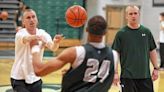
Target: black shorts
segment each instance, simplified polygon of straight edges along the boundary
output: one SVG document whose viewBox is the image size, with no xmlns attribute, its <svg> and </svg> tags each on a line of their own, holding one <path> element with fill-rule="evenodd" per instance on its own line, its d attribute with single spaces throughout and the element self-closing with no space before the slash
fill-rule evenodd
<svg viewBox="0 0 164 92">
<path fill-rule="evenodd" d="M 154 92 L 153 83 L 151 78 L 143 79 L 135 79 L 121 78 L 121 82 L 120 85 L 122 89 L 122 92 Z"/>
<path fill-rule="evenodd" d="M 15 92 L 42 92 L 42 80 L 37 81 L 31 84 L 29 84 L 25 83 L 25 80 L 16 80 L 11 78 L 11 85 L 14 91 Z"/>
</svg>

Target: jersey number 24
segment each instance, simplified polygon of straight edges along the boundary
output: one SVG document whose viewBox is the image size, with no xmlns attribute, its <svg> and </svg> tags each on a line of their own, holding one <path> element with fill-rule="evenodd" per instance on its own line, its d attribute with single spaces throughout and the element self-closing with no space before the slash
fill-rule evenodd
<svg viewBox="0 0 164 92">
<path fill-rule="evenodd" d="M 111 62 L 108 60 L 103 60 L 102 64 L 101 65 L 100 67 L 99 62 L 97 59 L 88 59 L 87 64 L 88 68 L 86 69 L 83 81 L 95 83 L 93 82 L 96 82 L 97 78 L 101 78 L 100 79 L 101 84 L 106 78 L 109 74 L 110 64 Z"/>
</svg>

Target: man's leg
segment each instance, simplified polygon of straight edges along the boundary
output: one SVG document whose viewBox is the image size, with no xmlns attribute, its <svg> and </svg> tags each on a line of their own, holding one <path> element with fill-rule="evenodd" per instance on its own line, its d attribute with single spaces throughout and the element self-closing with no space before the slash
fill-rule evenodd
<svg viewBox="0 0 164 92">
<path fill-rule="evenodd" d="M 42 92 L 42 80 L 40 80 L 32 84 L 28 84 L 28 88 L 30 91 L 31 92 Z"/>
<path fill-rule="evenodd" d="M 134 79 L 121 78 L 121 82 L 120 85 L 122 89 L 122 92 L 137 92 L 137 89 L 135 84 L 133 80 Z"/>
<path fill-rule="evenodd" d="M 11 84 L 14 91 L 15 92 L 30 92 L 26 87 L 25 81 L 23 80 L 19 80 L 11 79 Z"/>
<path fill-rule="evenodd" d="M 153 83 L 151 78 L 147 78 L 149 79 L 140 79 L 136 80 L 137 84 L 136 82 L 137 86 L 137 88 L 140 90 L 137 92 L 154 92 Z"/>
</svg>

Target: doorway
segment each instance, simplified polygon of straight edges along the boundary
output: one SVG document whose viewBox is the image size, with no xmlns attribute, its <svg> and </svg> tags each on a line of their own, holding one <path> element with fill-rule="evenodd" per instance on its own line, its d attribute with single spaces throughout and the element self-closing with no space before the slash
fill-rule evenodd
<svg viewBox="0 0 164 92">
<path fill-rule="evenodd" d="M 120 28 L 126 24 L 125 13 L 125 6 L 107 6 L 106 10 L 107 22 L 108 26 L 107 27 L 108 32 L 107 32 L 105 41 L 110 45 L 112 45 L 114 39 L 117 32 Z"/>
</svg>

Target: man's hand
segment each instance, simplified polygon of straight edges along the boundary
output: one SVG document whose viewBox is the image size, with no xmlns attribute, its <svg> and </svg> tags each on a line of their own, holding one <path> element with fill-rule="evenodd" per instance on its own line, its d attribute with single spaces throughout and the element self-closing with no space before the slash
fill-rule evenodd
<svg viewBox="0 0 164 92">
<path fill-rule="evenodd" d="M 23 38 L 23 43 L 25 44 L 30 42 L 34 40 L 40 40 L 40 36 L 34 35 L 29 35 L 24 37 Z"/>
<path fill-rule="evenodd" d="M 152 79 L 153 81 L 157 80 L 159 75 L 158 71 L 160 71 L 158 69 L 154 69 L 152 73 Z"/>
<path fill-rule="evenodd" d="M 118 86 L 118 85 L 120 82 L 119 74 L 117 73 L 114 74 L 113 84 L 116 86 Z"/>
<path fill-rule="evenodd" d="M 31 48 L 35 45 L 39 45 L 38 41 L 37 40 L 33 40 L 30 42 L 30 46 Z"/>
<path fill-rule="evenodd" d="M 64 36 L 62 34 L 58 34 L 54 36 L 56 37 L 53 38 L 53 42 L 56 43 L 60 43 L 60 41 L 64 39 Z"/>
<path fill-rule="evenodd" d="M 64 39 L 63 35 L 55 35 L 54 39 L 53 37 L 53 42 L 50 42 L 46 43 L 46 47 L 47 47 L 52 51 L 56 51 L 59 47 L 59 45 L 60 41 Z"/>
<path fill-rule="evenodd" d="M 39 36 L 40 39 L 37 40 L 39 40 L 39 44 L 42 48 L 43 47 L 47 44 L 46 38 L 43 36 Z"/>
<path fill-rule="evenodd" d="M 43 37 L 41 36 L 33 35 L 32 37 L 31 35 L 30 45 L 31 49 L 34 45 L 40 45 L 39 42 L 40 41 L 42 41 Z"/>
</svg>

